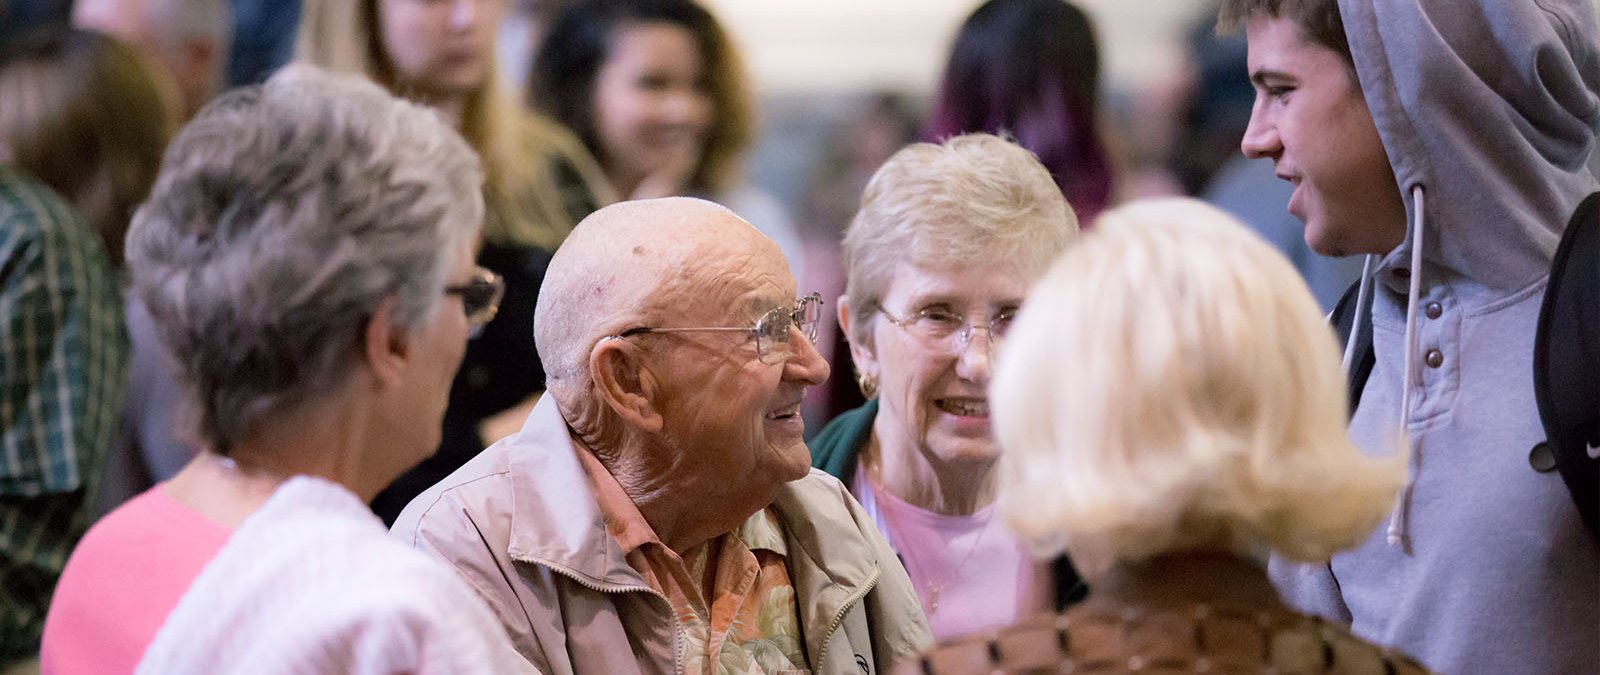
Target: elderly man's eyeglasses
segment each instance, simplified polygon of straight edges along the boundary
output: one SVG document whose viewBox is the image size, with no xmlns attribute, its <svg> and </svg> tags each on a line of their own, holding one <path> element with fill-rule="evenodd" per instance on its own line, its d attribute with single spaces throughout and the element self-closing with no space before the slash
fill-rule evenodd
<svg viewBox="0 0 1600 675">
<path fill-rule="evenodd" d="M 750 332 L 755 340 L 758 358 L 762 363 L 776 364 L 794 355 L 790 327 L 796 327 L 806 339 L 815 343 L 821 311 L 822 300 L 819 292 L 797 299 L 794 306 L 773 308 L 758 318 L 752 327 L 644 327 L 632 328 L 610 337 L 619 339 L 641 334 L 689 332 Z"/>
<path fill-rule="evenodd" d="M 986 330 L 989 335 L 989 346 L 991 350 L 995 344 L 1003 340 L 1013 321 L 1016 313 L 1014 309 L 1003 310 L 983 323 L 973 323 L 964 316 L 943 307 L 935 306 L 922 309 L 902 319 L 894 315 L 880 305 L 879 310 L 888 321 L 904 330 L 915 339 L 930 349 L 947 350 L 954 346 L 964 349 L 970 345 L 975 330 Z"/>
<path fill-rule="evenodd" d="M 460 297 L 469 325 L 475 334 L 496 315 L 505 290 L 504 280 L 491 271 L 480 267 L 475 270 L 472 278 L 464 283 L 445 287 L 444 293 L 448 295 L 456 295 Z"/>
</svg>

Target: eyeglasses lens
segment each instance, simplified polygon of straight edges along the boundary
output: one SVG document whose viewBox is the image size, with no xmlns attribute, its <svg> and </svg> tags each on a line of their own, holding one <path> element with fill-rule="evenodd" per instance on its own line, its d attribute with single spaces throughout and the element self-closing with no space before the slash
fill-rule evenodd
<svg viewBox="0 0 1600 675">
<path fill-rule="evenodd" d="M 486 270 L 481 270 L 479 274 L 465 284 L 449 289 L 460 294 L 464 311 L 471 326 L 475 329 L 480 328 L 494 318 L 504 293 L 504 282 L 500 277 Z"/>
<path fill-rule="evenodd" d="M 769 311 L 758 320 L 755 329 L 757 340 L 758 356 L 762 362 L 770 364 L 787 357 L 793 352 L 790 342 L 790 327 L 797 327 L 808 340 L 816 341 L 821 301 L 819 294 L 815 293 L 800 299 L 792 309 L 778 308 Z"/>
</svg>

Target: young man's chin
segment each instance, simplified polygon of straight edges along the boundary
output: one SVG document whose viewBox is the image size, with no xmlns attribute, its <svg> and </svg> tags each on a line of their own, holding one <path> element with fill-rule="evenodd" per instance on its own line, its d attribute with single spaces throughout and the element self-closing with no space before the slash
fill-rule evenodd
<svg viewBox="0 0 1600 675">
<path fill-rule="evenodd" d="M 1334 258 L 1340 258 L 1350 256 L 1355 254 L 1343 248 L 1334 246 L 1311 244 L 1310 246 L 1311 250 L 1320 256 Z"/>
<path fill-rule="evenodd" d="M 1342 257 L 1351 254 L 1340 243 L 1328 237 L 1326 232 L 1308 223 L 1304 233 L 1305 242 L 1311 250 L 1319 255 L 1330 257 Z"/>
</svg>

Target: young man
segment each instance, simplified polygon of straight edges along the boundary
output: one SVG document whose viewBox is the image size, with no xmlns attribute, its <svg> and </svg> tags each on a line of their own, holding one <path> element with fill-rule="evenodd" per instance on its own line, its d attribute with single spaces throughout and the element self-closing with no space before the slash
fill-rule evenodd
<svg viewBox="0 0 1600 675">
<path fill-rule="evenodd" d="M 1323 255 L 1376 255 L 1373 274 L 1362 283 L 1370 297 L 1358 320 L 1372 325 L 1376 362 L 1350 426 L 1353 438 L 1372 453 L 1390 452 L 1400 436 L 1409 441 L 1412 474 L 1387 527 L 1325 567 L 1273 566 L 1274 577 L 1294 605 L 1352 624 L 1356 635 L 1406 651 L 1439 672 L 1600 673 L 1600 547 L 1584 528 L 1563 481 L 1548 462 L 1531 376 L 1535 328 L 1554 250 L 1578 203 L 1600 187 L 1586 166 L 1600 122 L 1600 10 L 1589 0 L 1226 0 L 1220 18 L 1223 27 L 1245 25 L 1257 101 L 1242 146 L 1248 156 L 1273 158 L 1279 176 L 1296 186 L 1288 209 L 1305 222 L 1307 243 Z"/>
</svg>

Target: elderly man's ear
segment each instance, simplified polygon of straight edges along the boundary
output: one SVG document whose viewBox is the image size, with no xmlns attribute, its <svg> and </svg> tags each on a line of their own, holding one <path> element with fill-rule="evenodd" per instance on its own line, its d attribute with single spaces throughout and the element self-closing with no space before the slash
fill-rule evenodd
<svg viewBox="0 0 1600 675">
<path fill-rule="evenodd" d="M 664 419 L 657 405 L 658 386 L 653 375 L 644 366 L 645 353 L 639 346 L 626 339 L 604 339 L 591 352 L 589 365 L 596 396 L 628 425 L 648 433 L 658 433 L 664 428 Z"/>
</svg>

